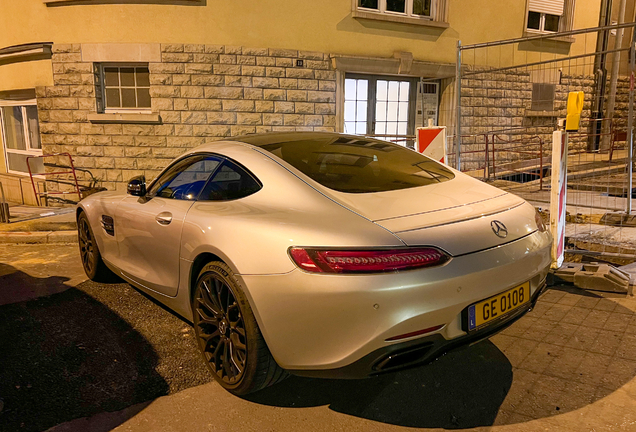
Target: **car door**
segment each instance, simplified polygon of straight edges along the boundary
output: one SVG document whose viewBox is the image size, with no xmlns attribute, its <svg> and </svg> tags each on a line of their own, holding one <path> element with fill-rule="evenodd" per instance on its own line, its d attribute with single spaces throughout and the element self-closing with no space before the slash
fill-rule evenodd
<svg viewBox="0 0 636 432">
<path fill-rule="evenodd" d="M 181 237 L 185 216 L 205 185 L 210 176 L 220 164 L 220 158 L 209 154 L 197 154 L 179 160 L 166 169 L 150 187 L 144 197 L 130 196 L 126 197 L 117 208 L 115 222 L 119 248 L 119 267 L 125 277 L 154 291 L 170 296 L 176 295 L 178 289 Z"/>
</svg>

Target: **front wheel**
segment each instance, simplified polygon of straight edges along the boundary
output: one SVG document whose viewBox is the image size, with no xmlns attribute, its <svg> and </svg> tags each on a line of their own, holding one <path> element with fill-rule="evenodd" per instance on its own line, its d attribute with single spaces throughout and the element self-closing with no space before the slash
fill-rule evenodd
<svg viewBox="0 0 636 432">
<path fill-rule="evenodd" d="M 223 262 L 211 262 L 202 269 L 197 280 L 192 303 L 194 328 L 199 347 L 208 366 L 217 382 L 233 394 L 242 395 L 254 392 L 274 384 L 285 378 L 287 374 L 274 360 L 263 338 L 249 303 L 238 281 L 229 267 Z"/>
<path fill-rule="evenodd" d="M 86 215 L 83 211 L 79 216 L 77 221 L 78 231 L 78 238 L 80 251 L 80 255 L 85 272 L 89 279 L 98 282 L 109 282 L 115 278 L 114 273 L 104 264 L 92 230 Z"/>
</svg>

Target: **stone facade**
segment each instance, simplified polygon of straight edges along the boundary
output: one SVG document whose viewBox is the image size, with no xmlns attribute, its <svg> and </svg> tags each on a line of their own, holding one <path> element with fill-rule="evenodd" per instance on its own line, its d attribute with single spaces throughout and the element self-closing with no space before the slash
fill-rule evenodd
<svg viewBox="0 0 636 432">
<path fill-rule="evenodd" d="M 334 131 L 336 124 L 336 74 L 326 53 L 216 45 L 161 44 L 161 62 L 149 63 L 152 111 L 160 116 L 159 124 L 90 123 L 89 116 L 97 112 L 101 102 L 99 68 L 97 64 L 82 61 L 81 44 L 53 45 L 54 86 L 36 88 L 42 142 L 44 154 L 67 152 L 72 153 L 76 167 L 87 170 L 100 180 L 100 185 L 110 190 L 123 189 L 129 178 L 143 174 L 149 180 L 155 177 L 173 158 L 198 145 L 232 136 L 271 131 Z M 302 66 L 296 63 L 302 59 Z"/>
<path fill-rule="evenodd" d="M 93 119 L 102 104 L 98 63 L 82 62 L 81 44 L 56 45 L 52 47 L 53 86 L 36 88 L 42 142 L 44 154 L 67 152 L 72 154 L 77 167 L 88 171 L 99 180 L 98 186 L 111 190 L 122 189 L 131 177 L 143 174 L 150 181 L 173 159 L 189 149 L 204 143 L 238 135 L 274 131 L 336 131 L 336 75 L 328 54 L 291 50 L 196 44 L 161 44 L 161 61 L 149 63 L 151 110 L 159 120 L 156 124 L 111 122 Z M 556 89 L 554 111 L 551 115 L 531 113 L 532 89 L 530 73 L 522 68 L 501 72 L 483 69 L 462 78 L 462 99 L 463 169 L 483 169 L 487 136 L 490 148 L 495 138 L 497 164 L 538 157 L 541 141 L 545 160 L 550 157 L 551 137 L 557 118 L 564 118 L 567 92 L 581 90 L 587 95 L 581 121 L 589 120 L 594 82 L 591 76 L 568 74 L 566 68 Z M 620 128 L 626 121 L 628 79 L 620 78 L 618 87 L 615 119 Z M 587 147 L 587 137 L 580 135 L 570 138 L 571 150 L 581 150 Z M 80 171 L 80 178 L 88 179 L 88 174 Z"/>
<path fill-rule="evenodd" d="M 463 168 L 471 170 L 483 168 L 486 135 L 488 139 L 489 148 L 491 152 L 494 133 L 497 164 L 527 159 L 538 158 L 540 142 L 543 142 L 543 158 L 549 158 L 551 154 L 552 133 L 555 129 L 557 120 L 566 116 L 566 103 L 569 91 L 584 91 L 585 101 L 581 119 L 581 134 L 572 134 L 569 141 L 571 151 L 583 150 L 587 148 L 589 118 L 591 117 L 592 97 L 594 90 L 594 77 L 587 75 L 569 75 L 564 73 L 555 88 L 554 111 L 550 113 L 539 113 L 531 111 L 532 97 L 532 84 L 529 72 L 514 70 L 503 72 L 490 72 L 486 69 L 481 73 L 469 75 L 462 80 L 461 112 L 462 116 L 462 137 Z M 624 129 L 627 120 L 629 79 L 619 77 L 614 117 L 616 127 Z"/>
</svg>

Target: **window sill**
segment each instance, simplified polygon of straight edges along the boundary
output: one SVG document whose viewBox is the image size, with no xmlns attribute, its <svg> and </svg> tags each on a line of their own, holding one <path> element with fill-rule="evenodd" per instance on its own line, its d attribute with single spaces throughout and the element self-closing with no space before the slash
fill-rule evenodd
<svg viewBox="0 0 636 432">
<path fill-rule="evenodd" d="M 450 23 L 438 21 L 434 21 L 430 19 L 386 14 L 356 10 L 352 11 L 352 17 L 358 19 L 364 19 L 380 21 L 400 23 L 410 25 L 439 28 L 448 28 Z"/>
<path fill-rule="evenodd" d="M 544 111 L 530 110 L 526 110 L 525 113 L 525 117 L 560 117 L 561 115 L 559 111 Z"/>
<path fill-rule="evenodd" d="M 89 122 L 96 124 L 161 124 L 161 118 L 159 114 L 122 113 L 94 113 L 87 116 Z"/>
<path fill-rule="evenodd" d="M 553 37 L 549 37 L 545 39 L 558 42 L 568 43 L 570 44 L 575 42 L 575 38 L 571 36 L 557 36 Z M 550 33 L 528 30 L 526 29 L 523 34 L 524 37 L 543 36 L 551 35 Z"/>
</svg>

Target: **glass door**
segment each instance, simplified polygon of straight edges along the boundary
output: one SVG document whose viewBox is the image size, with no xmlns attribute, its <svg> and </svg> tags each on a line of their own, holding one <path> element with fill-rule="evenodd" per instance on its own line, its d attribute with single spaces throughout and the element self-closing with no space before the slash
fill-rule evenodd
<svg viewBox="0 0 636 432">
<path fill-rule="evenodd" d="M 381 80 L 376 80 L 376 86 L 375 117 L 375 129 L 373 133 L 383 135 L 407 135 L 410 113 L 410 103 L 411 83 L 407 81 Z"/>
<path fill-rule="evenodd" d="M 344 105 L 344 133 L 382 137 L 414 135 L 416 90 L 417 79 L 375 76 L 354 74 L 347 74 L 345 78 Z"/>
</svg>

